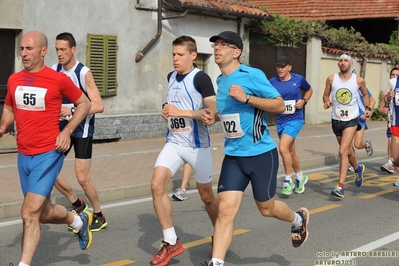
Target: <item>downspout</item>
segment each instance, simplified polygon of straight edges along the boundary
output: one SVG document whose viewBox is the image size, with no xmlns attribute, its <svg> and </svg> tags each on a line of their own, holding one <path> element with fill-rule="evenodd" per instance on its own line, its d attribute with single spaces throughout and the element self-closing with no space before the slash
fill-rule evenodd
<svg viewBox="0 0 399 266">
<path fill-rule="evenodd" d="M 136 63 L 140 61 L 148 51 L 161 35 L 162 33 L 162 0 L 158 0 L 158 4 L 157 21 L 157 33 L 152 39 L 145 47 L 142 51 L 137 54 L 135 59 Z"/>
<path fill-rule="evenodd" d="M 240 37 L 241 35 L 241 25 L 242 19 L 240 18 L 238 19 L 237 20 L 237 33 Z"/>
<path fill-rule="evenodd" d="M 170 19 L 179 18 L 185 17 L 188 13 L 188 9 L 186 9 L 183 13 L 175 15 L 165 16 L 167 17 L 162 17 L 162 0 L 158 0 L 157 19 L 157 33 L 153 38 L 142 51 L 137 54 L 135 60 L 137 62 L 141 61 L 141 60 L 148 51 L 154 44 L 159 37 L 161 36 L 162 32 L 162 20 Z"/>
</svg>

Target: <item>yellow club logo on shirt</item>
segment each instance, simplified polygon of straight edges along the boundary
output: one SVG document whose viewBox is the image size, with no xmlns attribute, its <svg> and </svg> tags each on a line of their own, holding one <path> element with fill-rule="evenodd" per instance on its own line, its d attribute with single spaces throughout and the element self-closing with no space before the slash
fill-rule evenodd
<svg viewBox="0 0 399 266">
<path fill-rule="evenodd" d="M 336 94 L 336 98 L 339 103 L 345 105 L 351 102 L 352 98 L 352 94 L 350 90 L 346 88 L 341 88 L 337 90 Z"/>
</svg>

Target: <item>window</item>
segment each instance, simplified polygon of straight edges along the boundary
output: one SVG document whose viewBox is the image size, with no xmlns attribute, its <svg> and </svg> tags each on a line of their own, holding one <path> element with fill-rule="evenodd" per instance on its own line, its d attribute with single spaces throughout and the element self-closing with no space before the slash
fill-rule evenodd
<svg viewBox="0 0 399 266">
<path fill-rule="evenodd" d="M 87 34 L 87 53 L 86 64 L 91 70 L 95 81 L 98 88 L 100 92 L 101 96 L 115 96 L 117 92 L 117 36 L 101 35 Z"/>
<path fill-rule="evenodd" d="M 197 57 L 194 61 L 194 63 L 197 67 L 197 68 L 202 70 L 202 71 L 206 72 L 206 63 L 207 55 L 205 54 L 197 53 Z"/>
</svg>

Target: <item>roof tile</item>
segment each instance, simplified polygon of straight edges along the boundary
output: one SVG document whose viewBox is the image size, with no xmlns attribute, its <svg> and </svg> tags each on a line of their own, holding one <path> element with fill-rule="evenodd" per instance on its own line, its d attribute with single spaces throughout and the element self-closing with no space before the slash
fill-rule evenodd
<svg viewBox="0 0 399 266">
<path fill-rule="evenodd" d="M 259 16 L 263 16 L 267 17 L 270 15 L 262 10 L 258 6 L 253 3 L 246 0 L 181 0 L 182 6 L 193 6 L 207 8 L 216 10 L 233 12 Z"/>
<path fill-rule="evenodd" d="M 319 0 L 287 0 L 283 2 L 272 0 L 252 0 L 250 1 L 260 7 L 264 6 L 270 14 L 280 14 L 284 16 L 297 19 L 312 20 L 341 20 L 350 19 L 373 18 L 397 18 L 399 15 L 399 0 Z"/>
</svg>

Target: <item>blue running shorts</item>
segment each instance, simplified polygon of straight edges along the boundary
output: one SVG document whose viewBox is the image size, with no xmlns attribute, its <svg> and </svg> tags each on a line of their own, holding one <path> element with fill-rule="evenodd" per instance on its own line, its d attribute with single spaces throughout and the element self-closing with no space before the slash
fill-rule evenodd
<svg viewBox="0 0 399 266">
<path fill-rule="evenodd" d="M 61 170 L 64 160 L 64 156 L 63 152 L 59 152 L 55 150 L 35 155 L 24 155 L 18 152 L 18 169 L 20 177 L 20 181 L 22 190 L 24 197 L 26 196 L 27 192 L 29 192 L 47 197 L 47 199 L 50 195 L 56 180 Z"/>
<path fill-rule="evenodd" d="M 292 137 L 294 139 L 296 139 L 304 124 L 304 120 L 291 120 L 293 121 L 289 121 L 282 124 L 277 124 L 276 126 L 277 132 L 279 139 L 281 138 L 282 134 L 285 134 Z"/>
<path fill-rule="evenodd" d="M 387 127 L 386 134 L 387 138 L 391 138 L 392 136 L 390 129 L 390 127 Z"/>
<path fill-rule="evenodd" d="M 274 197 L 276 193 L 277 185 L 277 175 L 279 164 L 279 159 L 277 150 L 275 147 L 274 149 L 265 153 L 256 156 L 246 157 L 240 157 L 225 155 L 222 165 L 218 186 L 218 193 L 228 191 L 242 191 L 244 192 L 250 181 L 251 182 L 254 199 L 260 202 L 264 202 Z"/>
</svg>

